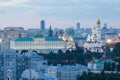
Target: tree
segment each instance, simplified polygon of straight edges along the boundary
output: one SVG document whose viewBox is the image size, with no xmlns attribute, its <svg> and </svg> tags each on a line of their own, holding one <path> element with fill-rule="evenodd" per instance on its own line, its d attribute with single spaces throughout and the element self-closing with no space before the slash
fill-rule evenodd
<svg viewBox="0 0 120 80">
<path fill-rule="evenodd" d="M 34 50 L 31 52 L 36 52 L 34 53 L 38 54 L 38 52 Z"/>
<path fill-rule="evenodd" d="M 78 43 L 75 44 L 77 52 L 82 53 L 84 52 L 84 48 L 82 47 L 80 47 L 76 44 Z"/>
<path fill-rule="evenodd" d="M 103 73 L 105 72 L 98 73 L 94 73 L 90 72 L 87 74 L 78 75 L 76 78 L 78 80 L 120 80 L 120 73 Z"/>
<path fill-rule="evenodd" d="M 60 48 L 57 53 L 60 54 L 64 53 L 63 52 Z"/>
<path fill-rule="evenodd" d="M 105 62 L 104 65 L 104 70 L 107 71 L 111 71 L 111 63 L 109 62 Z"/>
<path fill-rule="evenodd" d="M 27 50 L 23 50 L 22 49 L 21 54 L 26 53 L 29 51 Z"/>
<path fill-rule="evenodd" d="M 112 58 L 116 61 L 120 63 L 120 42 L 116 44 L 111 55 Z"/>
<path fill-rule="evenodd" d="M 113 48 L 113 53 L 119 54 L 120 56 L 120 41 L 119 43 L 116 43 L 114 50 Z"/>
<path fill-rule="evenodd" d="M 114 62 L 112 63 L 111 64 L 111 70 L 114 71 L 115 71 L 116 65 Z"/>
<path fill-rule="evenodd" d="M 16 53 L 19 53 L 18 49 L 17 51 L 16 49 Z"/>
<path fill-rule="evenodd" d="M 83 72 L 82 77 L 81 75 L 80 80 L 88 80 L 87 77 L 87 73 L 85 72 Z"/>
<path fill-rule="evenodd" d="M 72 52 L 70 50 L 66 50 L 66 54 L 68 54 Z"/>
<path fill-rule="evenodd" d="M 120 71 L 120 64 L 118 64 L 117 67 L 117 71 Z"/>
</svg>

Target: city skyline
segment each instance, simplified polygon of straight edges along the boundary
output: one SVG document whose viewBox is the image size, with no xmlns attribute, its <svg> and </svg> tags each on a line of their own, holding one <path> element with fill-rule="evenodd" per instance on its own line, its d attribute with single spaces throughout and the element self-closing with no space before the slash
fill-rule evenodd
<svg viewBox="0 0 120 80">
<path fill-rule="evenodd" d="M 75 27 L 76 29 L 76 23 L 79 22 L 81 23 L 81 27 L 90 27 L 95 26 L 95 21 L 96 19 L 100 19 L 101 21 L 101 25 L 102 27 L 104 23 L 106 23 L 111 27 L 115 27 L 119 28 L 120 24 L 119 25 L 120 18 L 119 13 L 120 15 L 120 9 L 119 7 L 120 1 L 118 0 L 111 1 L 107 0 L 102 1 L 90 0 L 83 0 L 85 1 L 77 0 L 33 0 L 0 0 L 0 27 L 2 28 L 11 26 L 15 27 L 19 27 L 20 26 L 26 28 L 39 28 L 41 19 L 45 20 L 47 29 L 51 23 L 54 29 L 55 27 L 60 28 Z"/>
</svg>

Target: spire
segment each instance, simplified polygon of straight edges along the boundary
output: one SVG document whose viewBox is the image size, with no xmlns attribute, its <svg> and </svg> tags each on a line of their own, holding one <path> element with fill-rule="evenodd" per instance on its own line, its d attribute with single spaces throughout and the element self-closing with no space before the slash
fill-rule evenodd
<svg viewBox="0 0 120 80">
<path fill-rule="evenodd" d="M 52 30 L 51 23 L 50 25 L 50 30 Z"/>
<path fill-rule="evenodd" d="M 53 37 L 53 31 L 51 25 L 50 26 L 49 33 L 48 37 Z"/>
<path fill-rule="evenodd" d="M 19 38 L 23 37 L 22 36 L 20 32 L 19 34 Z"/>
</svg>

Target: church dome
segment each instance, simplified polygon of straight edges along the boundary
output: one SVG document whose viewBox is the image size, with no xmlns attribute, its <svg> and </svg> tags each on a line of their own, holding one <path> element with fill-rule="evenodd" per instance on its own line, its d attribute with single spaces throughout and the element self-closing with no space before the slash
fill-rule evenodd
<svg viewBox="0 0 120 80">
<path fill-rule="evenodd" d="M 96 21 L 97 26 L 98 25 L 100 25 L 100 20 L 98 18 Z"/>
</svg>

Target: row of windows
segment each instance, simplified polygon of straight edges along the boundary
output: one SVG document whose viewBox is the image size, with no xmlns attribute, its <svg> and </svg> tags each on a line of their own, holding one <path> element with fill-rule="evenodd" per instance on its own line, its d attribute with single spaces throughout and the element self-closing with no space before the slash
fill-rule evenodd
<svg viewBox="0 0 120 80">
<path fill-rule="evenodd" d="M 24 43 L 20 43 L 16 42 L 18 43 L 13 43 L 11 44 L 11 48 L 16 49 L 48 49 L 46 48 L 51 49 L 58 49 L 65 48 L 65 42 L 58 42 L 60 43 L 54 42 L 45 44 L 43 43 L 33 44 L 29 42 L 30 43 L 26 43 L 22 42 Z M 15 45 L 14 46 L 14 44 L 15 44 Z"/>
<path fill-rule="evenodd" d="M 27 46 L 16 46 L 12 48 L 15 49 L 59 49 L 63 48 L 62 49 L 66 47 L 62 45 L 54 46 L 45 46 L 47 45 L 43 46 L 31 46 L 25 45 Z"/>
</svg>

